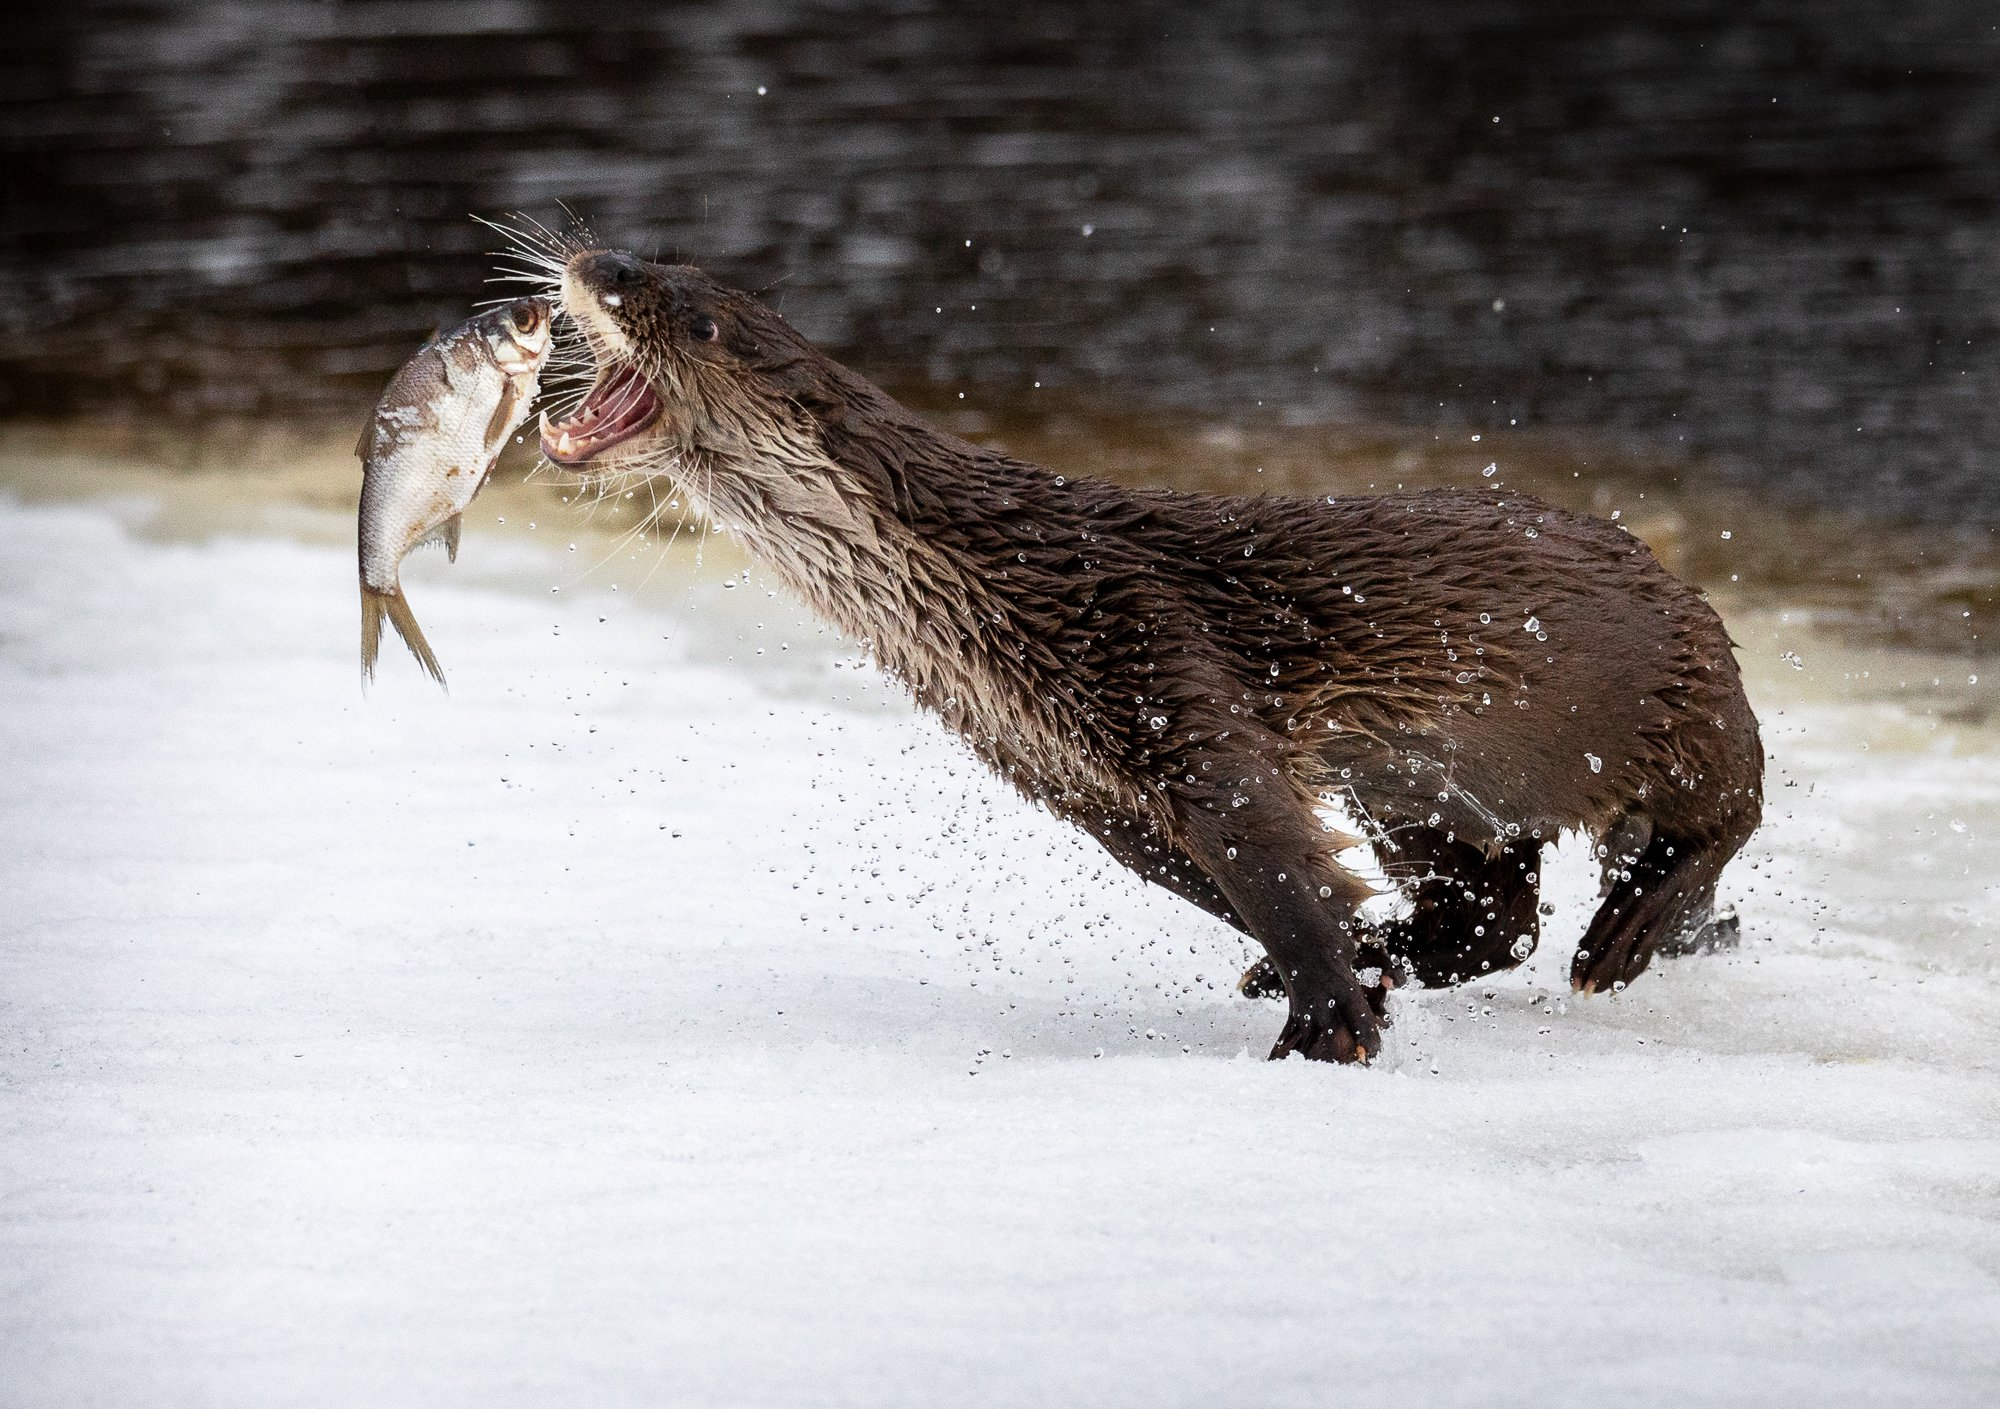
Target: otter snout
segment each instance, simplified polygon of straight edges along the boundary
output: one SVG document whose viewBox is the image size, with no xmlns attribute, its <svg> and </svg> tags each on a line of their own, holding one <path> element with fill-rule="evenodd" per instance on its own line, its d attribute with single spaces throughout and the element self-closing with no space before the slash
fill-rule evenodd
<svg viewBox="0 0 2000 1409">
<path fill-rule="evenodd" d="M 621 251 L 596 251 L 578 255 L 568 264 L 569 272 L 597 292 L 628 290 L 646 282 L 646 272 L 644 264 L 631 254 Z"/>
<path fill-rule="evenodd" d="M 643 290 L 649 281 L 648 267 L 636 257 L 622 251 L 598 250 L 576 254 L 565 267 L 562 299 L 565 310 L 593 340 L 614 353 L 625 353 L 631 343 L 621 323 L 629 316 L 625 300 Z"/>
</svg>

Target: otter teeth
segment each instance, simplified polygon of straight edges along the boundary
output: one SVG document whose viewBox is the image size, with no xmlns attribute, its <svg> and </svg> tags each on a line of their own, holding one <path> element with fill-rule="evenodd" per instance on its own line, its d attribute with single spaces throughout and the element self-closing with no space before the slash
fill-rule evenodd
<svg viewBox="0 0 2000 1409">
<path fill-rule="evenodd" d="M 563 429 L 553 443 L 553 449 L 558 456 L 565 456 L 573 452 L 573 440 L 570 430 Z M 547 411 L 543 410 L 540 414 L 540 436 L 544 444 L 549 444 L 547 432 L 550 428 Z"/>
</svg>

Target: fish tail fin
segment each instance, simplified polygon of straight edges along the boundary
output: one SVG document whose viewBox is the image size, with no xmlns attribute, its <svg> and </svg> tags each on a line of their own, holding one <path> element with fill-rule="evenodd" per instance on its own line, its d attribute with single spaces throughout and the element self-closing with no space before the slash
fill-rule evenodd
<svg viewBox="0 0 2000 1409">
<path fill-rule="evenodd" d="M 442 687 L 448 688 L 441 668 L 426 640 L 402 591 L 378 592 L 364 585 L 362 592 L 362 666 L 364 682 L 372 680 L 381 639 L 381 623 L 385 616 L 423 668 Z"/>
<path fill-rule="evenodd" d="M 373 680 L 379 651 L 383 612 L 381 595 L 371 591 L 364 584 L 361 591 L 361 668 L 364 691 Z"/>
</svg>

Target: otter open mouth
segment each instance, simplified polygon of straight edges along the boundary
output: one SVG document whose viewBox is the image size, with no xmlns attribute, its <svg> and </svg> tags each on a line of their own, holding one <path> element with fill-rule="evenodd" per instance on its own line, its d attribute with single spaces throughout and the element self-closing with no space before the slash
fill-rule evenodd
<svg viewBox="0 0 2000 1409">
<path fill-rule="evenodd" d="M 551 422 L 544 413 L 540 430 L 541 453 L 557 464 L 576 466 L 648 429 L 658 417 L 663 407 L 650 382 L 636 365 L 621 362 L 601 371 L 588 394 L 569 417 Z"/>
</svg>

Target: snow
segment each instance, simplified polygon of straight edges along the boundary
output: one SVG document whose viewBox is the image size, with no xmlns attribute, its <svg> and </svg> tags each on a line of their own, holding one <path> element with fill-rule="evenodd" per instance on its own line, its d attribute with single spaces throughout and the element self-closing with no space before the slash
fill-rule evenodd
<svg viewBox="0 0 2000 1409">
<path fill-rule="evenodd" d="M 1773 755 L 1772 818 L 1726 886 L 1747 932 L 1740 951 L 1665 964 L 1620 996 L 1576 1001 L 1561 981 L 1591 890 L 1577 847 L 1550 867 L 1555 908 L 1542 955 L 1486 986 L 1402 997 L 1386 1060 L 1368 1071 L 1262 1061 L 1280 1011 L 1230 994 L 1247 950 L 1229 930 L 1135 881 L 994 781 L 716 545 L 616 591 L 542 531 L 471 524 L 459 566 L 414 562 L 405 580 L 453 686 L 441 696 L 391 642 L 372 698 L 357 688 L 354 561 L 334 518 L 274 508 L 268 528 L 186 533 L 165 490 L 72 503 L 0 500 L 0 1385 L 5 1405 L 844 1405 L 1981 1405 L 2000 1400 L 2000 1086 L 1995 1086 L 2000 737 L 1962 688 L 1898 693 L 1886 679 L 1960 668 L 1846 650 L 1775 614 L 1736 620 Z"/>
</svg>

